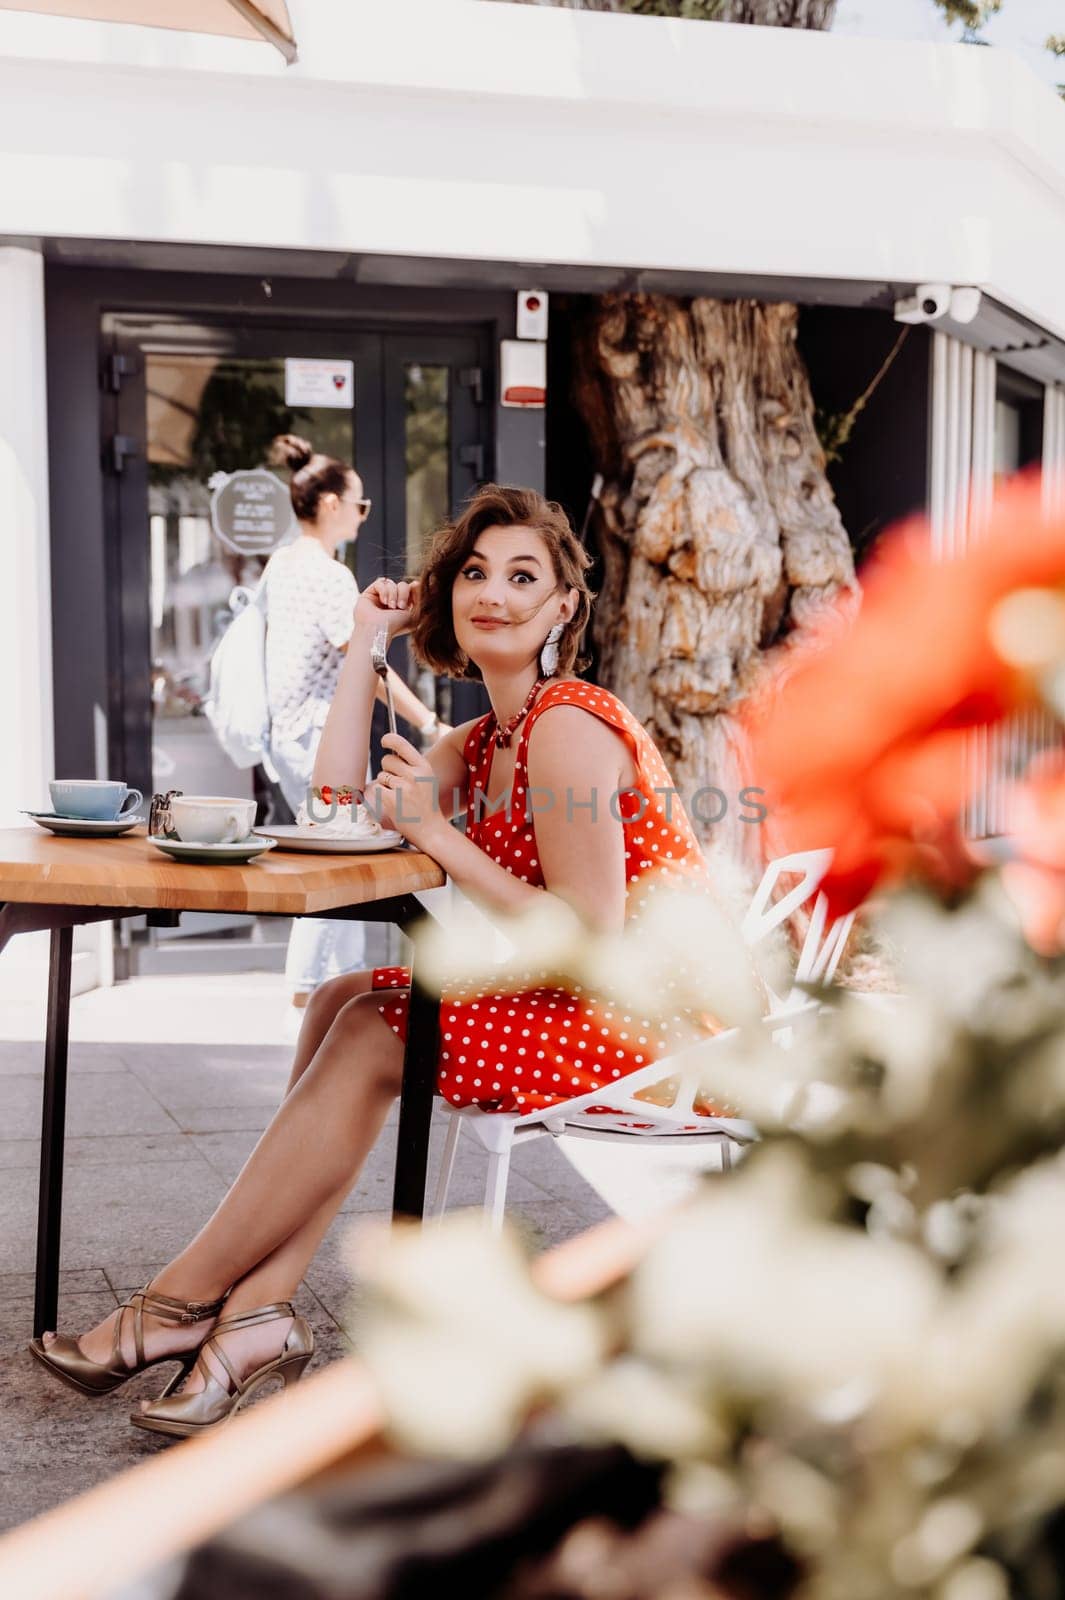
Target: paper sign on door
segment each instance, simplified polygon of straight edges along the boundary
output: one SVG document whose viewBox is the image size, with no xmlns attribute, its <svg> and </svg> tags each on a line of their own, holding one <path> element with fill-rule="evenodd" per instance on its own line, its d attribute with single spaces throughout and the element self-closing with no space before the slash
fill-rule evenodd
<svg viewBox="0 0 1065 1600">
<path fill-rule="evenodd" d="M 312 408 L 354 409 L 354 363 L 349 360 L 331 360 L 299 358 L 285 358 L 285 405 Z"/>
</svg>

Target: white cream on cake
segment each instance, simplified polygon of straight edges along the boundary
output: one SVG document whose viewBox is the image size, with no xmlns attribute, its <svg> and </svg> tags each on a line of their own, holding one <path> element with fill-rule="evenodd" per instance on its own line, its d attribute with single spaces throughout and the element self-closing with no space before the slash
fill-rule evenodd
<svg viewBox="0 0 1065 1600">
<path fill-rule="evenodd" d="M 338 805 L 331 819 L 319 821 L 310 815 L 306 801 L 299 805 L 296 817 L 296 826 L 314 832 L 317 837 L 343 839 L 367 839 L 379 837 L 386 831 L 373 817 L 366 806 L 361 804 L 356 806 Z M 331 808 L 323 801 L 315 801 L 314 810 L 327 813 Z"/>
</svg>

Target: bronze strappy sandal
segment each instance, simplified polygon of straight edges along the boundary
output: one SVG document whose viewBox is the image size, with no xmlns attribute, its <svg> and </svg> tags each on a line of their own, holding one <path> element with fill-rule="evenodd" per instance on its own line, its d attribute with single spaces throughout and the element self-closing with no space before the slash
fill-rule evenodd
<svg viewBox="0 0 1065 1600">
<path fill-rule="evenodd" d="M 296 1314 L 290 1302 L 279 1302 L 219 1320 L 202 1346 L 196 1364 L 204 1376 L 204 1388 L 191 1394 L 174 1392 L 188 1374 L 179 1371 L 156 1400 L 143 1411 L 131 1413 L 130 1420 L 134 1426 L 174 1437 L 185 1437 L 205 1431 L 237 1414 L 250 1401 L 255 1392 L 277 1377 L 285 1387 L 298 1380 L 314 1353 L 314 1334 L 304 1318 Z M 293 1324 L 278 1355 L 241 1379 L 218 1341 L 224 1333 L 290 1317 Z M 206 1362 L 204 1352 L 209 1350 L 228 1376 L 228 1383 L 221 1380 Z"/>
<path fill-rule="evenodd" d="M 184 1371 L 189 1370 L 197 1354 L 197 1347 L 185 1352 L 173 1352 L 145 1359 L 143 1336 L 143 1319 L 145 1313 L 171 1325 L 190 1325 L 218 1314 L 225 1298 L 209 1301 L 182 1301 L 157 1293 L 150 1284 L 135 1292 L 119 1308 L 115 1323 L 110 1359 L 104 1363 L 95 1362 L 83 1353 L 76 1338 L 60 1335 L 48 1346 L 38 1337 L 29 1346 L 30 1353 L 57 1379 L 87 1396 L 97 1397 L 110 1393 L 132 1377 L 154 1366 L 170 1361 L 181 1363 Z M 131 1310 L 133 1314 L 135 1361 L 131 1367 L 122 1356 L 122 1336 L 125 1313 Z"/>
</svg>

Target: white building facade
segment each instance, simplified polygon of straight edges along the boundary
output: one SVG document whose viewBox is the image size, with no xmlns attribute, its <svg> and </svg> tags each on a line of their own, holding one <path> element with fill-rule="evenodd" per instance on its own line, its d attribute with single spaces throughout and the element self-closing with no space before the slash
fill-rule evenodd
<svg viewBox="0 0 1065 1600">
<path fill-rule="evenodd" d="M 503 405 L 505 343 L 515 340 L 517 293 L 537 289 L 558 298 L 619 287 L 788 300 L 809 306 L 824 362 L 850 326 L 890 341 L 896 301 L 945 288 L 947 311 L 921 328 L 910 357 L 910 398 L 896 403 L 908 473 L 892 511 L 925 503 L 942 531 L 997 470 L 1041 458 L 1051 484 L 1065 481 L 1065 106 L 1022 65 L 1001 52 L 450 0 L 290 0 L 300 59 L 289 67 L 265 45 L 0 11 L 0 673 L 0 825 L 43 799 L 50 775 L 118 775 L 143 788 L 217 784 L 197 707 L 201 672 L 232 581 L 248 578 L 249 545 L 221 543 L 208 506 L 216 474 L 258 469 L 268 434 L 290 427 L 358 465 L 376 507 L 358 548 L 359 577 L 408 568 L 428 527 L 485 475 L 554 487 L 547 445 L 553 407 Z M 82 982 L 101 975 L 90 952 Z"/>
</svg>

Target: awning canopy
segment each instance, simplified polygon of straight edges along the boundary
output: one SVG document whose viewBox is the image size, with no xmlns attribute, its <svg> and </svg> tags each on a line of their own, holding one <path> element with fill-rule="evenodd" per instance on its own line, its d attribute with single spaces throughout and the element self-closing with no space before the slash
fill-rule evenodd
<svg viewBox="0 0 1065 1600">
<path fill-rule="evenodd" d="M 31 27 L 0 0 L 0 236 L 43 241 L 50 257 L 80 264 L 335 278 L 361 284 L 602 292 L 609 288 L 891 307 L 921 283 L 981 289 L 981 315 L 957 335 L 1032 363 L 1065 348 L 1065 105 L 1006 51 L 848 38 L 812 32 L 459 0 L 288 0 L 300 33 L 300 66 L 284 73 L 228 40 L 186 36 L 196 49 L 160 52 L 158 32 L 112 26 L 106 52 L 88 26 Z M 160 55 L 194 58 L 175 68 Z"/>
<path fill-rule="evenodd" d="M 0 0 L 0 9 L 59 15 L 93 21 L 129 23 L 184 31 L 266 40 L 279 49 L 289 64 L 296 59 L 297 49 L 286 0 Z"/>
</svg>

